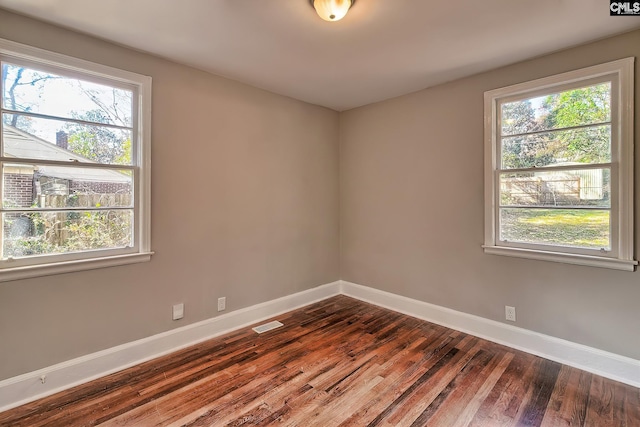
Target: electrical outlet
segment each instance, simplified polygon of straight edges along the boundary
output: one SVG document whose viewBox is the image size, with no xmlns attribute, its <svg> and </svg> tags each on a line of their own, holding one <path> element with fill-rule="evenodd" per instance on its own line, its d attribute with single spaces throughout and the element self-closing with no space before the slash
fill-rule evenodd
<svg viewBox="0 0 640 427">
<path fill-rule="evenodd" d="M 218 311 L 224 311 L 226 308 L 226 297 L 220 297 L 219 299 L 218 297 L 218 302 L 217 307 Z"/>
<path fill-rule="evenodd" d="M 183 318 L 184 316 L 184 303 L 180 303 L 173 306 L 173 314 L 172 319 L 174 320 L 178 320 Z"/>
<path fill-rule="evenodd" d="M 516 311 L 515 307 L 507 306 L 505 306 L 505 316 L 506 320 L 515 322 L 516 320 Z"/>
</svg>

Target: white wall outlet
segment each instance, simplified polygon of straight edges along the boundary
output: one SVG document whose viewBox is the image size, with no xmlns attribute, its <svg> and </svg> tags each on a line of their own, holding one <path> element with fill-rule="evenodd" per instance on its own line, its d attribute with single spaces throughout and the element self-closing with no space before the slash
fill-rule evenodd
<svg viewBox="0 0 640 427">
<path fill-rule="evenodd" d="M 180 304 L 173 305 L 173 320 L 178 320 L 183 318 L 184 316 L 184 303 L 178 303 Z"/>
<path fill-rule="evenodd" d="M 219 299 L 218 297 L 217 307 L 218 311 L 224 311 L 226 308 L 226 297 L 220 297 Z"/>
<path fill-rule="evenodd" d="M 505 316 L 506 320 L 515 322 L 516 320 L 516 311 L 515 307 L 509 306 L 505 306 Z"/>
</svg>

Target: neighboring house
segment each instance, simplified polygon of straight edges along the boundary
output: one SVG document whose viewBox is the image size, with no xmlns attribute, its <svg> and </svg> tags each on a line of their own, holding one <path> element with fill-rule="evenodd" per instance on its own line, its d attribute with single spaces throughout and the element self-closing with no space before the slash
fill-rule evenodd
<svg viewBox="0 0 640 427">
<path fill-rule="evenodd" d="M 130 193 L 131 178 L 123 173 L 110 170 L 82 168 L 75 168 L 71 172 L 68 167 L 44 166 L 31 167 L 23 164 L 5 164 L 4 201 L 16 207 L 31 207 L 40 195 L 71 195 L 75 193 L 92 193 L 109 194 Z M 56 160 L 67 161 L 71 159 L 86 164 L 97 163 L 67 149 L 67 135 L 63 132 L 57 132 L 57 140 L 55 144 L 44 140 L 5 124 L 3 138 L 6 157 Z"/>
<path fill-rule="evenodd" d="M 76 195 L 98 195 L 131 194 L 131 178 L 125 174 L 116 171 L 96 168 L 72 168 L 46 165 L 34 166 L 16 163 L 4 163 L 4 183 L 3 204 L 9 208 L 50 207 L 58 199 Z M 70 159 L 89 165 L 96 162 L 74 153 L 68 149 L 67 133 L 61 131 L 57 133 L 57 143 L 49 142 L 11 126 L 5 125 L 3 135 L 4 149 L 6 157 L 69 161 Z M 11 236 L 24 236 L 30 233 L 30 219 L 19 214 L 14 215 L 22 220 L 12 220 L 9 232 Z"/>
</svg>

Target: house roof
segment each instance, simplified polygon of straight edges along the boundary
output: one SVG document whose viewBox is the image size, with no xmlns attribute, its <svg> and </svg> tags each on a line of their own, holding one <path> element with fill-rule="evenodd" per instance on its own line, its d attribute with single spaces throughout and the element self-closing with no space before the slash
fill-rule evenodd
<svg viewBox="0 0 640 427">
<path fill-rule="evenodd" d="M 40 160 L 75 161 L 89 165 L 98 163 L 68 150 L 9 125 L 3 125 L 3 140 L 5 157 L 20 158 Z M 74 168 L 45 165 L 37 165 L 35 169 L 39 174 L 46 176 L 77 181 L 124 183 L 131 183 L 131 178 L 123 173 L 113 170 L 93 168 Z"/>
</svg>

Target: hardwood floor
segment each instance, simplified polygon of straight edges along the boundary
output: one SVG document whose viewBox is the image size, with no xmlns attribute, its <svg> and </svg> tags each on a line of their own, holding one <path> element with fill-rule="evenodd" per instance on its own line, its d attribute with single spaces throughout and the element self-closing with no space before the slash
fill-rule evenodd
<svg viewBox="0 0 640 427">
<path fill-rule="evenodd" d="M 306 426 L 553 426 L 640 427 L 640 390 L 623 384 L 452 330 L 342 296 L 338 296 L 277 317 L 286 326 L 260 335 L 247 328 L 137 366 L 0 414 L 0 426 L 253 426 L 257 425 Z"/>
</svg>

